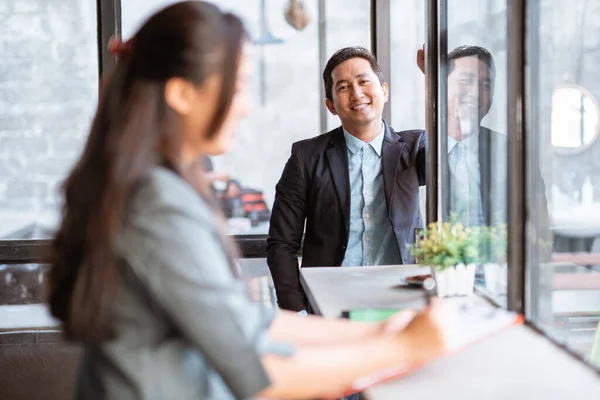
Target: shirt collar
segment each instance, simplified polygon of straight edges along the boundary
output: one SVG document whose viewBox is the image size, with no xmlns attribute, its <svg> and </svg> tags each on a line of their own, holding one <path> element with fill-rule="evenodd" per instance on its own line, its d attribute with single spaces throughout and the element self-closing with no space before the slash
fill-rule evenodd
<svg viewBox="0 0 600 400">
<path fill-rule="evenodd" d="M 466 147 L 469 152 L 477 152 L 479 143 L 479 133 L 475 132 L 464 140 L 460 141 Z M 452 149 L 460 142 L 451 137 L 448 137 L 448 143 L 447 141 L 448 150 L 449 154 L 452 150 Z"/>
<path fill-rule="evenodd" d="M 382 122 L 382 128 L 379 134 L 374 139 L 367 143 L 357 138 L 349 133 L 343 128 L 346 145 L 349 150 L 352 154 L 355 154 L 367 145 L 370 145 L 379 157 L 381 157 L 385 130 L 385 126 Z"/>
</svg>

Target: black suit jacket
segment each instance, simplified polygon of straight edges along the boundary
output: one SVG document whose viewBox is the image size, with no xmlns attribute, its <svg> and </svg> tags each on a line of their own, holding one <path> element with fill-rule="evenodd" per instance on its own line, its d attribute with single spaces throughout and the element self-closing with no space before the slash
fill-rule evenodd
<svg viewBox="0 0 600 400">
<path fill-rule="evenodd" d="M 297 256 L 305 229 L 302 257 L 302 267 L 329 266 L 340 266 L 343 260 L 349 236 L 350 210 L 350 194 L 347 149 L 342 128 L 340 127 L 325 134 L 293 144 L 291 155 L 277 184 L 267 243 L 267 261 L 273 278 L 280 308 L 294 310 L 306 309 L 308 305 L 300 283 Z M 411 263 L 413 259 L 407 245 L 414 242 L 414 230 L 423 225 L 419 207 L 419 186 L 425 184 L 426 174 L 426 140 L 424 130 L 396 132 L 386 125 L 382 153 L 382 168 L 384 187 L 390 223 L 393 227 L 401 257 L 403 263 Z"/>
</svg>

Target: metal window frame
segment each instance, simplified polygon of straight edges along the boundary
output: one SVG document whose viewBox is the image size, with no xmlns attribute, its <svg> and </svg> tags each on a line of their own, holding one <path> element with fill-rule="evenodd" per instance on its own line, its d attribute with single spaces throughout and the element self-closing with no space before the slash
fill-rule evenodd
<svg viewBox="0 0 600 400">
<path fill-rule="evenodd" d="M 327 132 L 328 111 L 324 103 L 326 97 L 324 84 L 322 82 L 322 69 L 324 69 L 327 59 L 327 30 L 326 5 L 325 0 L 318 0 L 317 12 L 318 16 L 318 45 L 319 71 L 318 80 L 320 89 L 319 120 L 320 132 L 323 133 Z"/>
<path fill-rule="evenodd" d="M 538 1 L 526 2 L 525 8 L 526 12 L 526 36 L 525 40 L 526 46 L 524 51 L 526 55 L 525 71 L 526 87 L 530 91 L 526 92 L 527 118 L 526 122 L 528 129 L 527 144 L 533 149 L 539 148 L 532 140 L 539 140 L 540 125 L 539 120 L 540 115 L 539 110 L 540 77 L 538 72 L 540 68 L 540 36 L 540 5 Z M 526 256 L 527 267 L 525 272 L 524 307 L 524 314 L 528 320 L 536 320 L 540 309 L 541 284 L 542 280 L 540 265 L 539 251 L 527 251 Z M 538 198 L 539 194 L 537 184 L 537 175 L 530 172 L 540 170 L 540 159 L 538 151 L 532 151 L 527 154 L 527 161 L 529 166 L 527 170 L 529 174 L 527 184 L 530 189 L 527 194 L 529 205 L 538 204 Z M 530 218 L 529 221 L 539 221 L 540 211 L 537 207 L 529 207 L 528 208 Z M 528 244 L 527 250 L 539 248 L 539 244 L 537 240 L 537 232 L 532 232 L 531 239 L 535 238 L 535 242 Z M 525 225 L 530 229 L 538 230 L 538 226 L 530 222 Z"/>
<path fill-rule="evenodd" d="M 51 262 L 52 241 L 48 239 L 42 240 L 14 240 L 0 241 L 0 265 L 12 264 L 49 263 Z M 236 243 L 243 258 L 262 258 L 266 256 L 266 243 L 267 235 L 260 234 L 258 235 L 232 235 L 230 236 Z"/>
<path fill-rule="evenodd" d="M 44 263 L 48 262 L 51 251 L 51 240 L 47 239 L 42 240 L 6 240 L 0 241 L 0 264 L 16 264 L 39 263 Z"/>
<path fill-rule="evenodd" d="M 96 0 L 97 10 L 97 33 L 99 78 L 100 82 L 104 72 L 108 69 L 114 61 L 108 50 L 108 45 L 109 41 L 112 36 L 121 37 L 122 28 L 121 5 L 121 0 Z"/>
<path fill-rule="evenodd" d="M 426 7 L 426 42 L 425 46 L 427 99 L 426 118 L 426 130 L 428 138 L 427 155 L 428 153 L 426 196 L 426 219 L 427 223 L 442 221 L 447 212 L 448 203 L 443 201 L 445 194 L 450 189 L 448 169 L 441 167 L 447 164 L 447 112 L 448 108 L 447 93 L 447 84 L 448 24 L 447 9 L 448 5 L 446 0 L 427 0 Z"/>
<path fill-rule="evenodd" d="M 391 46 L 391 20 L 390 16 L 391 10 L 391 0 L 371 0 L 370 13 L 371 11 L 371 22 L 370 26 L 371 34 L 371 48 L 372 52 L 376 58 L 389 87 L 391 87 L 392 83 Z M 392 118 L 393 92 L 389 91 L 388 101 L 383 111 L 383 119 L 390 125 L 392 125 Z"/>
<path fill-rule="evenodd" d="M 527 220 L 527 179 L 528 175 L 527 164 L 527 119 L 525 66 L 527 1 L 519 0 L 507 0 L 507 90 L 508 162 L 507 169 L 509 186 L 508 184 L 508 282 L 507 303 L 508 309 L 524 314 L 525 309 L 527 246 L 526 234 Z"/>
</svg>

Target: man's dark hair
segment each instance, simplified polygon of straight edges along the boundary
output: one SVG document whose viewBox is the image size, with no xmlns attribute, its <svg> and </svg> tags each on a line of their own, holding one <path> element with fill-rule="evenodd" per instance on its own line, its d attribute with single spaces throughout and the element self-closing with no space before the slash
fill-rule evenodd
<svg viewBox="0 0 600 400">
<path fill-rule="evenodd" d="M 327 63 L 323 73 L 323 78 L 326 98 L 333 102 L 332 90 L 333 84 L 332 72 L 337 66 L 350 59 L 355 58 L 361 58 L 367 60 L 370 64 L 372 69 L 382 85 L 385 81 L 383 73 L 373 54 L 368 50 L 362 47 L 356 46 L 343 48 L 334 53 Z"/>
<path fill-rule="evenodd" d="M 454 68 L 454 61 L 461 58 L 468 57 L 476 57 L 483 62 L 489 67 L 490 73 L 490 78 L 492 82 L 494 82 L 496 73 L 494 60 L 490 52 L 484 48 L 479 46 L 464 45 L 458 47 L 451 51 L 448 55 L 448 64 L 449 68 L 448 75 L 452 72 Z"/>
</svg>

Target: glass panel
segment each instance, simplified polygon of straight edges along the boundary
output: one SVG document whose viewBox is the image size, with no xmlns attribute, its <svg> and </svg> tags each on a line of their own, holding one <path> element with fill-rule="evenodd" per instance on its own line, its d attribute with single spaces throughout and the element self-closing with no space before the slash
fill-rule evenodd
<svg viewBox="0 0 600 400">
<path fill-rule="evenodd" d="M 87 0 L 52 1 L 42 0 L 8 1 L 0 3 L 0 30 L 2 59 L 0 66 L 0 240 L 15 239 L 48 238 L 56 226 L 60 199 L 57 189 L 81 151 L 97 100 L 98 80 L 96 4 Z"/>
<path fill-rule="evenodd" d="M 249 294 L 254 301 L 262 303 L 266 308 L 273 308 L 277 307 L 277 300 L 273 281 L 265 259 L 257 259 L 241 258 L 236 260 L 240 273 L 245 279 L 248 285 Z"/>
<path fill-rule="evenodd" d="M 370 13 L 370 1 L 358 0 L 313 0 L 313 3 L 324 2 L 326 7 L 326 16 L 325 20 L 326 26 L 325 41 L 326 59 L 321 61 L 318 67 L 319 75 L 319 82 L 322 87 L 322 73 L 328 58 L 338 50 L 350 46 L 361 46 L 371 50 Z M 340 126 L 340 121 L 338 117 L 331 115 L 328 111 L 323 108 L 323 112 L 328 116 L 327 123 L 327 130 L 331 130 Z M 309 136 L 315 136 L 320 133 L 325 132 L 318 132 Z M 324 105 L 324 98 L 319 101 Z"/>
<path fill-rule="evenodd" d="M 391 9 L 390 14 L 392 79 L 391 80 L 390 95 L 393 107 L 391 111 L 392 119 L 391 123 L 395 130 L 424 129 L 425 123 L 425 77 L 418 67 L 415 60 L 416 51 L 422 48 L 425 38 L 425 2 L 421 0 L 392 0 L 390 4 Z"/>
<path fill-rule="evenodd" d="M 543 0 L 539 3 L 529 1 L 528 55 L 528 70 L 529 154 L 529 250 L 529 317 L 545 331 L 590 361 L 600 366 L 600 183 L 599 142 L 600 88 L 598 61 L 600 57 L 600 43 L 597 39 L 600 32 L 600 5 L 592 1 L 576 0 L 567 4 L 559 0 Z M 538 212 L 545 196 L 549 201 L 551 234 L 548 229 L 548 222 Z"/>
<path fill-rule="evenodd" d="M 507 280 L 505 228 L 507 220 L 507 195 L 506 60 L 507 53 L 506 36 L 506 0 L 492 0 L 485 2 L 455 0 L 448 2 L 448 58 L 447 69 L 447 112 L 446 117 L 447 143 L 439 148 L 447 150 L 447 175 L 441 200 L 445 219 L 456 221 L 475 229 L 480 229 L 481 243 L 477 263 L 476 285 L 501 305 L 506 305 L 506 284 Z"/>
<path fill-rule="evenodd" d="M 255 42 L 255 78 L 253 83 L 254 103 L 253 113 L 239 126 L 236 145 L 231 153 L 212 158 L 212 169 L 224 176 L 214 184 L 215 189 L 223 194 L 223 209 L 227 212 L 230 234 L 266 234 L 277 181 L 290 154 L 291 146 L 296 141 L 316 136 L 339 125 L 339 118 L 332 116 L 327 116 L 325 127 L 321 127 L 321 113 L 327 113 L 321 93 L 322 87 L 322 71 L 327 60 L 319 60 L 320 46 L 325 46 L 324 52 L 327 58 L 342 46 L 359 45 L 370 48 L 370 9 L 368 0 L 329 0 L 324 2 L 326 31 L 319 37 L 319 3 L 325 0 L 282 1 L 264 0 L 221 0 L 214 3 L 241 16 Z M 176 1 L 154 0 L 122 0 L 122 25 L 125 38 L 129 37 L 145 17 L 159 8 Z M 248 212 L 241 204 L 245 199 L 256 195 L 266 203 L 266 211 Z"/>
<path fill-rule="evenodd" d="M 425 2 L 421 0 L 391 0 L 390 8 L 391 62 L 392 68 L 391 75 L 390 96 L 392 107 L 390 124 L 396 131 L 415 129 L 425 129 L 425 76 L 418 67 L 415 60 L 416 51 L 422 48 L 425 38 Z M 426 189 L 423 185 L 420 189 L 420 204 L 421 214 L 424 220 L 426 215 Z"/>
</svg>

